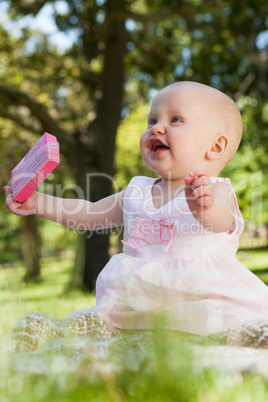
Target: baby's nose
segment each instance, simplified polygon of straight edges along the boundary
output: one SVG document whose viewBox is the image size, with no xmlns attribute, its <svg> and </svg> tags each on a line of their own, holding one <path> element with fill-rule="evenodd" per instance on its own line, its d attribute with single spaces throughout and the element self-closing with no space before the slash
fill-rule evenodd
<svg viewBox="0 0 268 402">
<path fill-rule="evenodd" d="M 151 132 L 154 134 L 165 134 L 166 129 L 165 128 L 164 124 L 160 123 L 162 122 L 158 122 L 152 127 Z"/>
</svg>

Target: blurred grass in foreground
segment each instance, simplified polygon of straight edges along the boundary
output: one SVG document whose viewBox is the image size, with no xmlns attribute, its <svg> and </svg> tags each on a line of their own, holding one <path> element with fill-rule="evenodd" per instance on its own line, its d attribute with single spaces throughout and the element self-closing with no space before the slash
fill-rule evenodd
<svg viewBox="0 0 268 402">
<path fill-rule="evenodd" d="M 0 402 L 8 402 L 51 401 L 60 402 L 89 402 L 123 402 L 127 401 L 172 402 L 176 401 L 185 402 L 224 402 L 228 401 L 237 402 L 257 401 L 262 402 L 266 401 L 268 396 L 267 382 L 262 376 L 245 372 L 223 372 L 202 367 L 193 362 L 191 355 L 180 339 L 172 338 L 172 333 L 166 337 L 155 335 L 155 349 L 149 353 L 140 349 L 134 343 L 126 345 L 122 344 L 120 351 L 110 360 L 111 364 L 121 362 L 111 370 L 101 361 L 96 362 L 89 359 L 71 365 L 69 360 L 57 354 L 52 355 L 47 353 L 46 359 L 50 359 L 50 370 L 47 374 L 42 373 L 43 358 L 38 357 L 32 360 L 32 365 L 38 373 L 28 374 L 22 371 L 18 372 L 6 364 L 6 369 L 3 373 L 0 385 Z M 0 366 L 3 367 L 3 361 L 1 361 Z M 40 374 L 35 366 L 39 367 Z"/>
<path fill-rule="evenodd" d="M 42 356 L 31 354 L 20 358 L 20 367 L 30 367 L 29 373 L 14 368 L 14 362 L 6 349 L 6 338 L 16 321 L 24 315 L 36 311 L 46 313 L 52 317 L 65 318 L 72 310 L 87 308 L 95 304 L 95 296 L 79 292 L 64 294 L 65 287 L 68 282 L 72 262 L 67 259 L 50 259 L 43 261 L 42 272 L 43 281 L 35 284 L 22 284 L 23 268 L 14 269 L 10 268 L 0 270 L 1 338 L 2 336 L 0 367 L 1 374 L 0 383 L 0 402 L 58 401 L 71 402 L 87 401 L 100 402 L 113 401 L 117 402 L 132 401 L 142 401 L 167 402 L 171 401 L 224 402 L 228 400 L 235 402 L 256 400 L 260 402 L 268 400 L 268 380 L 261 375 L 247 372 L 222 372 L 212 369 L 198 367 L 198 362 L 193 363 L 191 353 L 186 346 L 181 335 L 171 331 L 155 334 L 154 341 L 155 347 L 150 353 L 146 353 L 146 349 L 139 348 L 137 343 L 122 344 L 112 358 L 111 366 L 107 366 L 101 359 L 92 363 L 91 357 L 82 361 L 67 359 L 55 351 Z M 239 252 L 238 257 L 249 268 L 258 272 L 268 270 L 267 251 Z M 48 372 L 43 369 L 45 360 L 49 368 Z"/>
</svg>

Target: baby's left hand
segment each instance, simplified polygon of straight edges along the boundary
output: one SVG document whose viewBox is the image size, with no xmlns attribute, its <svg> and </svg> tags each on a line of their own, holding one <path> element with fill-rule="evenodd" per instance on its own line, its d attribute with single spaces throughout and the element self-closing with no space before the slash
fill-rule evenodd
<svg viewBox="0 0 268 402">
<path fill-rule="evenodd" d="M 191 211 L 194 215 L 198 215 L 203 213 L 214 205 L 214 189 L 211 181 L 208 175 L 208 172 L 204 169 L 198 169 L 189 173 L 185 178 L 185 193 L 187 202 L 189 207 Z"/>
</svg>

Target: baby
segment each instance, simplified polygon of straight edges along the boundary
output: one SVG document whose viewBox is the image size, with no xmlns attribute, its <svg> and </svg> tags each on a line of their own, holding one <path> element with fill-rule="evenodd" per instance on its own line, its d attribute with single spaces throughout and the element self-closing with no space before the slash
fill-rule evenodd
<svg viewBox="0 0 268 402">
<path fill-rule="evenodd" d="M 240 233 L 243 229 L 243 220 L 239 211 L 235 195 L 228 178 L 217 177 L 235 154 L 242 136 L 242 123 L 240 113 L 236 105 L 228 96 L 217 90 L 197 82 L 179 82 L 162 89 L 153 100 L 148 119 L 148 126 L 141 136 L 140 145 L 142 157 L 147 166 L 159 175 L 157 179 L 141 176 L 133 178 L 125 190 L 94 203 L 80 199 L 63 199 L 35 192 L 22 205 L 13 199 L 10 187 L 4 187 L 7 194 L 6 205 L 13 214 L 21 216 L 32 214 L 66 225 L 71 221 L 73 227 L 86 224 L 88 228 L 120 226 L 124 224 L 123 253 L 113 256 L 99 275 L 96 286 L 97 303 L 95 307 L 81 311 L 75 311 L 69 316 L 69 320 L 84 316 L 90 325 L 90 318 L 100 313 L 114 329 L 147 329 L 163 325 L 169 329 L 195 334 L 207 334 L 255 321 L 267 319 L 268 288 L 235 258 Z"/>
</svg>

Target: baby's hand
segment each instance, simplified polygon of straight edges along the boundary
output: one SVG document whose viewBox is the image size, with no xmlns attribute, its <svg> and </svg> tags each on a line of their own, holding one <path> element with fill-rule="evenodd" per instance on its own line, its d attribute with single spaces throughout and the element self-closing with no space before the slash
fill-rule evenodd
<svg viewBox="0 0 268 402">
<path fill-rule="evenodd" d="M 204 169 L 198 169 L 191 172 L 185 178 L 185 193 L 187 202 L 189 207 L 191 211 L 194 215 L 198 215 L 203 213 L 214 205 L 214 191 L 213 186 L 206 170 Z"/>
<path fill-rule="evenodd" d="M 14 214 L 18 216 L 25 216 L 29 215 L 34 214 L 36 213 L 35 202 L 37 196 L 37 192 L 34 192 L 25 202 L 21 203 L 17 202 L 13 197 L 12 195 L 12 191 L 11 187 L 5 185 L 4 190 L 7 194 L 8 194 L 6 200 L 6 207 Z"/>
</svg>

